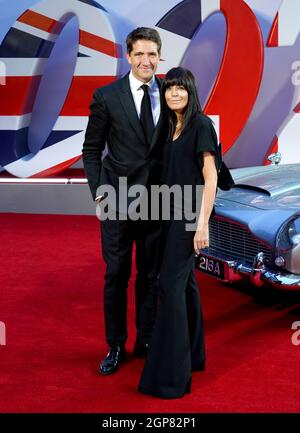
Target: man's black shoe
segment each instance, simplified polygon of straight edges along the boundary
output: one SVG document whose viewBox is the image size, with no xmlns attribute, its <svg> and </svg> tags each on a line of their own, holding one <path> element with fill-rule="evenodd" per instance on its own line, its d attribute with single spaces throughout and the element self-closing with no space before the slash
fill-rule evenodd
<svg viewBox="0 0 300 433">
<path fill-rule="evenodd" d="M 102 361 L 100 364 L 100 373 L 104 375 L 108 375 L 113 373 L 117 371 L 119 366 L 119 363 L 125 360 L 126 358 L 126 351 L 125 347 L 117 346 L 112 346 L 114 347 L 110 347 L 110 349 L 107 355 Z"/>
<path fill-rule="evenodd" d="M 148 350 L 149 344 L 143 344 L 137 340 L 135 343 L 134 348 L 134 352 L 133 350 L 134 357 L 139 358 L 146 358 Z"/>
</svg>

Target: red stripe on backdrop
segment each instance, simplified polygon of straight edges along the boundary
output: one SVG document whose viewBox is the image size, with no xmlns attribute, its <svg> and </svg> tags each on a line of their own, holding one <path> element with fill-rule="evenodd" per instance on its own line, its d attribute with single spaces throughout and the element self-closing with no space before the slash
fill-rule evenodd
<svg viewBox="0 0 300 433">
<path fill-rule="evenodd" d="M 32 176 L 29 177 L 33 178 L 48 177 L 62 172 L 76 162 L 81 158 L 81 154 L 80 156 L 75 157 L 56 165 L 38 173 Z M 62 173 L 62 177 L 66 177 L 63 175 Z M 85 177 L 85 176 L 86 175 L 82 176 Z"/>
<path fill-rule="evenodd" d="M 64 25 L 64 23 L 55 20 L 44 15 L 38 13 L 31 10 L 27 10 L 18 18 L 17 22 L 18 21 L 31 26 L 47 32 L 52 33 L 58 34 L 62 29 Z"/>
<path fill-rule="evenodd" d="M 22 115 L 32 112 L 33 106 L 40 82 L 42 76 L 34 76 L 30 77 L 6 77 L 6 86 L 0 86 L 0 115 L 4 116 L 15 115 Z M 89 105 L 91 101 L 94 90 L 99 87 L 109 84 L 115 80 L 115 76 L 74 76 L 70 88 L 60 115 L 73 116 L 79 115 L 84 116 L 89 115 Z"/>
<path fill-rule="evenodd" d="M 260 86 L 263 69 L 264 59 L 264 50 L 263 41 L 260 28 L 253 12 L 245 2 L 233 2 L 230 0 L 221 0 L 220 4 L 222 11 L 226 17 L 227 29 L 227 33 L 223 56 L 218 75 L 208 100 L 204 108 L 204 112 L 209 115 L 219 114 L 220 118 L 220 140 L 223 145 L 223 150 L 225 154 L 231 147 L 240 134 L 246 123 L 252 110 L 256 100 Z"/>
<path fill-rule="evenodd" d="M 6 77 L 6 85 L 0 87 L 0 115 L 4 116 L 15 115 L 21 115 L 26 114 L 32 112 L 33 105 L 41 77 L 37 75 L 38 76 L 20 77 Z"/>
<path fill-rule="evenodd" d="M 116 58 L 121 57 L 121 46 L 111 41 L 96 35 L 87 32 L 80 29 L 79 43 L 84 46 L 95 50 Z"/>
<path fill-rule="evenodd" d="M 267 46 L 270 47 L 278 47 L 278 11 L 277 13 L 274 20 L 272 25 L 271 28 L 267 42 Z"/>
<path fill-rule="evenodd" d="M 112 41 L 90 33 L 80 29 L 80 44 L 87 47 L 117 58 L 121 56 L 121 46 L 117 44 Z M 31 10 L 27 10 L 19 17 L 17 21 L 21 22 L 44 31 L 57 34 L 61 31 L 65 23 L 55 20 L 44 15 L 38 13 Z"/>
<path fill-rule="evenodd" d="M 60 114 L 64 116 L 85 116 L 89 115 L 89 106 L 94 92 L 96 88 L 109 84 L 117 79 L 113 76 L 77 76 L 73 78 L 70 88 L 68 96 L 64 104 Z"/>
</svg>

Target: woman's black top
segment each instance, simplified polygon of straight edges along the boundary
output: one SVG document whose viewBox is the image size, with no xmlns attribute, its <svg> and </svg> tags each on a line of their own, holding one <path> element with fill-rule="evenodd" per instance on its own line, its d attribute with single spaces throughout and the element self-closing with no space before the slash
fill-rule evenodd
<svg viewBox="0 0 300 433">
<path fill-rule="evenodd" d="M 176 194 L 170 194 L 170 207 L 171 215 L 177 215 L 180 219 L 183 214 L 185 219 L 192 220 L 200 210 L 202 194 L 201 185 L 204 185 L 204 180 L 202 172 L 203 166 L 203 152 L 211 152 L 215 154 L 216 158 L 216 167 L 218 164 L 219 153 L 217 136 L 211 119 L 202 114 L 197 114 L 191 120 L 189 124 L 184 129 L 178 138 L 174 140 L 171 139 L 165 144 L 162 175 L 161 179 L 162 183 L 173 189 L 180 188 L 180 195 Z M 168 202 L 161 205 L 168 207 Z M 198 185 L 200 190 L 196 190 Z"/>
<path fill-rule="evenodd" d="M 212 152 L 218 155 L 218 139 L 214 127 L 210 118 L 202 114 L 197 114 L 191 119 L 190 123 L 182 132 L 178 138 L 174 140 L 170 139 L 165 145 L 163 162 L 162 183 L 171 186 L 177 184 L 181 186 L 188 185 L 204 185 L 204 181 L 202 173 L 203 163 L 203 152 Z"/>
</svg>

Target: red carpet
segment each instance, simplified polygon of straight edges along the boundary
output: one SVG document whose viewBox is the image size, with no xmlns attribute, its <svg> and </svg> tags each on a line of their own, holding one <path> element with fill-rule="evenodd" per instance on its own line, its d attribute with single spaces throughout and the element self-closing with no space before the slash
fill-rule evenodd
<svg viewBox="0 0 300 433">
<path fill-rule="evenodd" d="M 102 300 L 102 280 L 104 268 L 100 261 L 99 223 L 94 217 L 1 214 L 0 320 L 6 324 L 7 338 L 6 346 L 0 346 L 0 412 L 300 412 L 300 347 L 291 344 L 291 324 L 299 318 L 300 295 L 257 291 L 253 294 L 248 288 L 239 289 L 219 284 L 208 277 L 199 276 L 205 319 L 207 342 L 207 371 L 194 373 L 192 393 L 182 399 L 166 401 L 138 394 L 136 390 L 143 362 L 130 357 L 117 374 L 102 378 L 97 371 L 99 362 L 107 350 L 104 338 Z M 131 352 L 135 336 L 133 324 L 134 312 L 132 281 L 129 292 L 129 339 L 127 348 Z"/>
</svg>

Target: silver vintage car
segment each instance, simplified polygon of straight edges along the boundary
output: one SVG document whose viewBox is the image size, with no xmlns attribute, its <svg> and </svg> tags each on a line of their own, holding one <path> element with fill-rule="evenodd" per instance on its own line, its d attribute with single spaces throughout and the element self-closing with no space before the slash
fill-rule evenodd
<svg viewBox="0 0 300 433">
<path fill-rule="evenodd" d="M 210 247 L 202 250 L 196 261 L 196 268 L 226 282 L 230 282 L 247 279 L 255 286 L 269 285 L 279 289 L 300 290 L 300 164 L 278 164 L 278 155 L 271 155 L 270 159 L 273 165 L 230 170 L 236 184 L 230 191 L 218 191 L 215 206 L 215 215 L 211 218 L 209 230 Z"/>
</svg>

